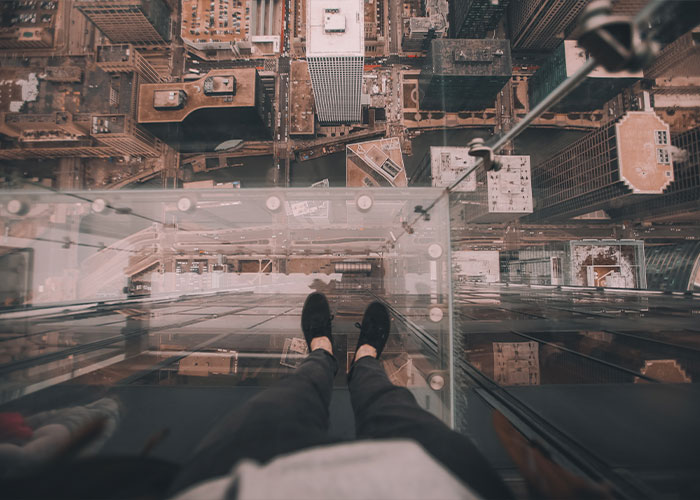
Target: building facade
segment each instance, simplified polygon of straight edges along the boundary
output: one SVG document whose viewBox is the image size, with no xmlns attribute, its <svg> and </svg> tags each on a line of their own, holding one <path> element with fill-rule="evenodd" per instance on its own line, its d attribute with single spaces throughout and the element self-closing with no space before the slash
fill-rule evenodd
<svg viewBox="0 0 700 500">
<path fill-rule="evenodd" d="M 601 67 L 597 67 L 573 90 L 557 103 L 549 108 L 550 111 L 562 112 L 577 111 L 590 111 L 602 108 L 605 103 L 620 93 L 623 89 L 632 85 L 642 78 L 642 71 L 630 72 L 626 71 L 611 73 Z M 528 81 L 529 104 L 531 108 L 535 106 L 554 90 L 559 84 L 579 70 L 588 60 L 586 51 L 578 46 L 575 40 L 565 40 L 555 50 L 543 65 Z"/>
<path fill-rule="evenodd" d="M 364 3 L 360 0 L 309 0 L 307 7 L 307 26 L 306 51 L 316 108 L 319 120 L 323 124 L 355 123 L 361 121 L 361 107 L 362 77 L 364 66 Z"/>
<path fill-rule="evenodd" d="M 647 247 L 646 252 L 646 261 L 648 285 L 650 289 L 681 292 L 694 291 L 700 290 L 700 241 L 684 241 L 671 244 L 664 244 Z"/>
<path fill-rule="evenodd" d="M 551 50 L 558 46 L 571 29 L 574 22 L 587 4 L 589 0 L 519 0 L 510 3 L 509 12 L 510 38 L 514 49 L 541 50 Z"/>
<path fill-rule="evenodd" d="M 450 31 L 452 37 L 457 38 L 484 38 L 488 32 L 495 29 L 503 16 L 508 6 L 510 0 L 461 0 L 450 0 L 450 14 L 451 18 Z"/>
<path fill-rule="evenodd" d="M 159 45 L 171 41 L 171 29 L 170 10 L 163 0 L 81 0 L 76 2 L 76 6 L 112 43 L 130 43 L 142 45 Z"/>
<path fill-rule="evenodd" d="M 568 146 L 558 153 L 533 167 L 533 192 L 536 202 L 534 213 L 527 219 L 542 220 L 569 218 L 600 210 L 607 210 L 662 194 L 674 179 L 673 163 L 671 158 L 669 126 L 652 111 L 629 112 L 616 121 L 612 121 Z"/>
<path fill-rule="evenodd" d="M 700 76 L 700 25 L 683 35 L 663 48 L 654 60 L 644 70 L 644 76 L 651 79 L 662 78 Z"/>
<path fill-rule="evenodd" d="M 47 67 L 40 82 L 15 71 L 7 70 L 7 75 L 12 75 L 24 84 L 24 93 L 32 96 L 19 107 L 11 107 L 0 114 L 0 159 L 67 158 L 94 158 L 121 157 L 129 155 L 154 158 L 163 154 L 163 144 L 135 122 L 140 76 L 136 69 L 123 68 L 106 72 L 101 69 L 98 65 L 90 71 L 84 71 L 84 66 Z M 53 97 L 69 91 L 74 99 L 58 100 Z"/>
<path fill-rule="evenodd" d="M 426 62 L 419 76 L 419 105 L 421 109 L 455 112 L 465 110 L 481 110 L 494 107 L 497 94 L 512 77 L 512 65 L 509 40 L 436 39 L 432 41 Z"/>
<path fill-rule="evenodd" d="M 610 216 L 616 219 L 649 220 L 662 220 L 666 217 L 673 215 L 674 221 L 697 219 L 697 212 L 700 208 L 700 126 L 684 133 L 671 135 L 671 144 L 679 154 L 673 165 L 674 175 L 674 180 L 662 194 L 639 202 L 608 211 Z"/>
<path fill-rule="evenodd" d="M 157 83 L 164 80 L 154 67 L 137 51 L 135 47 L 129 44 L 122 44 L 120 45 L 102 45 L 97 47 L 97 66 L 104 71 L 108 73 L 127 73 L 134 72 L 138 74 L 143 83 Z"/>
</svg>

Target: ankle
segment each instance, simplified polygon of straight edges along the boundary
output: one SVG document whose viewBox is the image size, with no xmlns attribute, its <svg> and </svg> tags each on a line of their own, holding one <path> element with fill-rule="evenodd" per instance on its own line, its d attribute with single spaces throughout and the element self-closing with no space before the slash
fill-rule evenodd
<svg viewBox="0 0 700 500">
<path fill-rule="evenodd" d="M 364 344 L 359 346 L 355 354 L 355 362 L 364 357 L 368 357 L 377 358 L 377 352 L 376 348 L 368 344 Z"/>
<path fill-rule="evenodd" d="M 310 345 L 310 351 L 314 351 L 320 349 L 327 351 L 329 354 L 333 355 L 333 349 L 332 344 L 329 338 L 324 336 L 325 337 L 316 337 L 311 340 Z"/>
</svg>

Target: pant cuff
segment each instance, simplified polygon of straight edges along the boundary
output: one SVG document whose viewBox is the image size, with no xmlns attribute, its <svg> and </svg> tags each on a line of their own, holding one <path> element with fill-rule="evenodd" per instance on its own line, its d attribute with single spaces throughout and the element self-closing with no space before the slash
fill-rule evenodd
<svg viewBox="0 0 700 500">
<path fill-rule="evenodd" d="M 377 362 L 378 363 L 379 361 L 375 358 L 370 357 L 372 356 L 365 356 L 356 361 L 353 361 L 347 377 L 347 381 L 349 385 L 351 380 L 356 366 L 360 363 L 366 364 L 368 363 L 363 360 L 367 360 L 371 359 Z"/>
<path fill-rule="evenodd" d="M 332 364 L 333 374 L 334 378 L 338 371 L 338 364 L 337 360 L 334 355 L 323 349 L 320 349 L 320 348 L 313 351 L 311 351 L 310 356 L 319 351 L 321 351 L 326 357 L 330 358 Z"/>
</svg>

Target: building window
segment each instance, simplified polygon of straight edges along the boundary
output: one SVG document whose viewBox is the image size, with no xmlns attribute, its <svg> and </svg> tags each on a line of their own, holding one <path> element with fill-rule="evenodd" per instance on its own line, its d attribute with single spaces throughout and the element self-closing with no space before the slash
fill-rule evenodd
<svg viewBox="0 0 700 500">
<path fill-rule="evenodd" d="M 656 130 L 655 133 L 655 141 L 656 145 L 667 145 L 668 143 L 668 134 L 666 130 Z"/>
<path fill-rule="evenodd" d="M 670 155 L 668 149 L 664 148 L 658 148 L 657 151 L 657 162 L 661 164 L 670 164 Z"/>
</svg>

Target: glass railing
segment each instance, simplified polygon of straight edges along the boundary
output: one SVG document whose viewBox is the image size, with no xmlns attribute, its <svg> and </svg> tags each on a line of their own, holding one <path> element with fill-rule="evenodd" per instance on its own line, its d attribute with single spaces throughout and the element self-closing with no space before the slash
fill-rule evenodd
<svg viewBox="0 0 700 500">
<path fill-rule="evenodd" d="M 2 348 L 4 353 L 1 398 L 5 403 L 53 386 L 93 384 L 122 385 L 267 385 L 290 372 L 308 352 L 300 330 L 301 307 L 306 295 L 317 290 L 329 296 L 335 317 L 334 331 L 341 368 L 336 385 L 342 386 L 360 332 L 353 324 L 361 320 L 365 305 L 376 299 L 383 301 L 399 319 L 383 359 L 391 380 L 414 391 L 423 406 L 451 423 L 451 391 L 449 223 L 446 198 L 437 202 L 429 221 L 415 218 L 415 205 L 427 206 L 441 195 L 439 189 L 378 189 L 370 192 L 354 189 L 131 191 L 117 192 L 11 192 L 0 195 L 6 229 L 3 239 L 5 281 Z M 22 265 L 8 265 L 20 257 Z"/>
<path fill-rule="evenodd" d="M 355 325 L 369 301 L 380 300 L 388 306 L 395 321 L 382 363 L 393 383 L 410 388 L 420 405 L 472 438 L 506 476 L 515 472 L 511 452 L 490 426 L 492 411 L 505 415 L 520 433 L 542 440 L 561 461 L 627 495 L 674 490 L 686 472 L 695 459 L 683 445 L 698 409 L 694 382 L 700 375 L 700 343 L 695 319 L 700 303 L 693 291 L 648 290 L 644 239 L 590 238 L 613 227 L 607 222 L 574 226 L 465 223 L 463 198 L 446 196 L 443 190 L 432 188 L 344 189 L 179 190 L 98 192 L 9 191 L 1 194 L 3 269 L 1 397 L 4 408 L 29 415 L 49 408 L 74 406 L 109 396 L 118 399 L 124 416 L 101 453 L 137 453 L 149 433 L 167 427 L 177 436 L 153 450 L 156 457 L 184 460 L 199 433 L 182 429 L 180 420 L 201 425 L 204 410 L 218 414 L 293 371 L 308 352 L 300 330 L 301 306 L 307 293 L 319 291 L 328 295 L 334 315 L 335 352 L 341 366 L 335 381 L 334 431 L 351 436 L 351 428 L 340 415 L 348 402 L 345 378 L 359 333 Z M 692 290 L 697 254 L 688 251 L 685 279 Z M 194 401 L 202 411 L 167 412 L 184 401 Z M 665 246 L 649 238 L 655 259 Z M 640 453 L 644 446 L 653 446 L 654 454 Z M 650 442 L 649 428 L 657 429 Z"/>
</svg>

